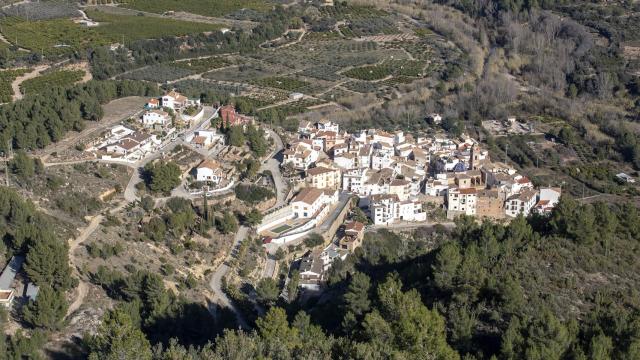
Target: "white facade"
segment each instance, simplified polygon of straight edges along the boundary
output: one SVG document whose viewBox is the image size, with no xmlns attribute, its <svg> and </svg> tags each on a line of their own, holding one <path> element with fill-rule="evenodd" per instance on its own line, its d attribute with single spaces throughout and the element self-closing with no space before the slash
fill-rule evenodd
<svg viewBox="0 0 640 360">
<path fill-rule="evenodd" d="M 156 125 L 167 126 L 171 121 L 169 114 L 163 111 L 159 110 L 152 110 L 144 113 L 142 117 L 142 124 L 146 127 L 152 127 Z"/>
<path fill-rule="evenodd" d="M 505 211 L 506 215 L 512 217 L 516 217 L 520 214 L 527 217 L 530 213 L 532 208 L 536 205 L 537 199 L 537 192 L 530 190 L 526 190 L 519 194 L 514 195 L 508 198 L 505 204 Z"/>
<path fill-rule="evenodd" d="M 217 162 L 213 161 L 204 161 L 195 169 L 196 181 L 202 182 L 211 182 L 218 185 L 222 179 L 223 173 L 221 167 Z"/>
<path fill-rule="evenodd" d="M 399 221 L 426 221 L 426 213 L 422 210 L 422 206 L 420 203 L 412 201 L 401 201 L 394 195 L 381 195 L 371 197 L 369 207 L 370 217 L 375 225 L 389 225 Z"/>
<path fill-rule="evenodd" d="M 461 189 L 455 188 L 453 189 L 449 189 L 447 195 L 447 205 L 449 211 L 455 214 L 462 214 L 472 216 L 476 215 L 477 203 L 477 192 L 475 188 Z"/>
<path fill-rule="evenodd" d="M 324 120 L 326 121 L 321 121 L 316 124 L 318 130 L 331 131 L 338 133 L 339 131 L 339 124 L 328 121 Z"/>
<path fill-rule="evenodd" d="M 292 210 L 295 217 L 305 219 L 314 218 L 321 219 L 328 214 L 331 205 L 338 202 L 338 192 L 335 190 L 323 190 L 311 187 L 302 189 L 298 195 L 292 200 L 291 205 Z"/>
</svg>

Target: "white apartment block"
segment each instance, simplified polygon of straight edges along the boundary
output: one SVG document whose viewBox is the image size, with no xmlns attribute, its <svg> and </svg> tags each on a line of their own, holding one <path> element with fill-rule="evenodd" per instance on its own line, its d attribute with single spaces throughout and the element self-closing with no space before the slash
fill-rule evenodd
<svg viewBox="0 0 640 360">
<path fill-rule="evenodd" d="M 448 189 L 447 196 L 448 217 L 454 217 L 457 215 L 467 215 L 472 216 L 476 215 L 477 197 L 477 190 L 474 188 L 459 189 L 459 188 Z"/>
</svg>

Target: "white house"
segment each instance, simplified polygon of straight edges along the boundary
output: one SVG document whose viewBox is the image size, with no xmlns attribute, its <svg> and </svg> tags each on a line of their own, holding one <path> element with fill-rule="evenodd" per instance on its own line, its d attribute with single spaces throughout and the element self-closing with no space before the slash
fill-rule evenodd
<svg viewBox="0 0 640 360">
<path fill-rule="evenodd" d="M 295 217 L 300 218 L 307 219 L 311 218 L 320 219 L 324 218 L 329 212 L 331 205 L 338 202 L 338 194 L 337 190 L 332 190 L 326 189 L 324 190 L 311 187 L 308 187 L 301 190 L 294 198 L 291 202 L 291 206 Z"/>
<path fill-rule="evenodd" d="M 430 120 L 435 124 L 441 124 L 442 120 L 442 116 L 439 114 L 437 113 L 433 113 L 429 115 L 428 118 Z"/>
<path fill-rule="evenodd" d="M 201 163 L 198 166 L 195 170 L 196 181 L 205 182 L 210 182 L 216 184 L 220 182 L 223 176 L 223 172 L 221 166 L 217 161 L 213 160 L 206 160 Z"/>
<path fill-rule="evenodd" d="M 532 208 L 536 205 L 537 197 L 537 192 L 530 189 L 526 189 L 520 193 L 510 196 L 507 200 L 505 204 L 505 211 L 506 215 L 512 217 L 516 217 L 520 214 L 527 216 L 530 212 Z"/>
<path fill-rule="evenodd" d="M 112 128 L 111 129 L 108 136 L 108 139 L 113 140 L 119 140 L 134 133 L 135 133 L 135 131 L 124 126 L 120 125 L 117 125 Z"/>
<path fill-rule="evenodd" d="M 135 133 L 131 135 L 121 139 L 115 143 L 106 146 L 107 153 L 111 153 L 127 157 L 133 153 L 139 152 L 140 153 L 144 153 L 150 151 L 153 145 L 155 137 L 147 134 L 139 133 Z"/>
<path fill-rule="evenodd" d="M 437 197 L 438 196 L 445 196 L 449 187 L 448 182 L 446 180 L 430 179 L 426 181 L 424 188 L 424 193 L 425 195 Z"/>
<path fill-rule="evenodd" d="M 164 127 L 171 123 L 171 119 L 168 113 L 164 111 L 156 109 L 157 110 L 151 110 L 144 113 L 142 117 L 142 124 L 146 127 L 153 127 L 157 125 Z"/>
<path fill-rule="evenodd" d="M 395 162 L 394 158 L 388 153 L 377 151 L 372 154 L 371 159 L 371 168 L 376 170 L 380 170 L 386 168 L 391 168 Z"/>
<path fill-rule="evenodd" d="M 561 188 L 539 188 L 539 194 L 538 201 L 535 206 L 534 210 L 540 214 L 544 214 L 549 212 L 558 204 L 561 194 Z"/>
<path fill-rule="evenodd" d="M 319 152 L 314 149 L 312 145 L 306 142 L 301 141 L 291 146 L 293 147 L 286 149 L 283 153 L 283 165 L 290 163 L 297 169 L 306 170 L 310 168 L 313 163 L 318 160 Z"/>
<path fill-rule="evenodd" d="M 164 107 L 169 108 L 173 110 L 179 110 L 189 105 L 189 99 L 186 97 L 175 91 L 171 91 L 163 96 L 162 95 L 161 102 L 161 106 Z"/>
<path fill-rule="evenodd" d="M 335 165 L 341 168 L 346 170 L 355 168 L 356 160 L 356 155 L 355 155 L 351 153 L 342 153 L 340 154 L 335 156 L 333 160 L 334 160 Z"/>
<path fill-rule="evenodd" d="M 318 130 L 331 131 L 338 133 L 339 131 L 339 124 L 333 122 L 328 120 L 320 120 L 316 125 L 316 126 Z"/>
<path fill-rule="evenodd" d="M 160 106 L 160 100 L 157 98 L 153 98 L 149 99 L 145 106 L 148 109 L 158 109 Z"/>
<path fill-rule="evenodd" d="M 195 147 L 200 148 L 205 148 L 211 146 L 220 136 L 216 134 L 216 131 L 208 130 L 200 130 L 194 132 L 194 136 L 190 141 Z"/>
<path fill-rule="evenodd" d="M 297 92 L 294 92 L 289 94 L 289 99 L 292 100 L 300 100 L 305 96 L 301 93 Z"/>
</svg>

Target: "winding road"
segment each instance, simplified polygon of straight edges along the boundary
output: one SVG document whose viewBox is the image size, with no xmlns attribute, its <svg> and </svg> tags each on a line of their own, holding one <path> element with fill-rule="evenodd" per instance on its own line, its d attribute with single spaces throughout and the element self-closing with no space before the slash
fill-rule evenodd
<svg viewBox="0 0 640 360">
<path fill-rule="evenodd" d="M 249 228 L 241 225 L 234 238 L 231 250 L 228 255 L 226 260 L 216 269 L 210 281 L 210 286 L 214 294 L 213 300 L 219 306 L 224 306 L 229 308 L 236 316 L 238 323 L 241 328 L 248 329 L 249 327 L 242 313 L 228 296 L 222 291 L 222 280 L 228 273 L 230 269 L 229 262 L 236 253 L 241 242 L 245 239 L 249 232 Z M 272 208 L 277 207 L 285 203 L 286 198 L 286 185 L 284 181 L 279 167 L 280 163 L 278 158 L 284 147 L 282 140 L 279 135 L 270 129 L 266 128 L 267 133 L 274 141 L 275 148 L 267 160 L 263 162 L 260 171 L 270 170 L 272 174 L 276 189 L 276 203 Z M 275 266 L 275 261 L 270 255 L 267 261 L 273 261 Z M 211 312 L 215 314 L 215 309 Z"/>
</svg>

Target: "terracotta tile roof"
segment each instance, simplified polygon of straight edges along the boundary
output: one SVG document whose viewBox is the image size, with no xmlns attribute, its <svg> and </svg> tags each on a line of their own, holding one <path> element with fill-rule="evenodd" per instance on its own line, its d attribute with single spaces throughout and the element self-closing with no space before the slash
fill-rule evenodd
<svg viewBox="0 0 640 360">
<path fill-rule="evenodd" d="M 293 200 L 293 202 L 302 202 L 311 205 L 317 201 L 324 193 L 322 190 L 312 187 L 308 187 L 301 190 L 296 196 Z"/>
<path fill-rule="evenodd" d="M 360 222 L 356 221 L 354 221 L 347 223 L 345 226 L 345 232 L 361 232 L 364 228 L 364 224 Z"/>
<path fill-rule="evenodd" d="M 523 184 L 530 183 L 530 180 L 526 177 L 523 176 L 523 177 L 517 180 L 517 181 L 519 184 Z"/>
<path fill-rule="evenodd" d="M 391 181 L 390 186 L 405 186 L 409 184 L 411 182 L 404 179 L 393 179 L 395 180 Z"/>
<path fill-rule="evenodd" d="M 195 136 L 192 141 L 193 143 L 198 144 L 203 144 L 205 143 L 207 138 L 203 136 Z"/>
<path fill-rule="evenodd" d="M 307 170 L 307 174 L 311 176 L 314 176 L 322 174 L 329 173 L 337 171 L 337 170 L 332 169 L 324 167 L 316 167 Z"/>
</svg>

